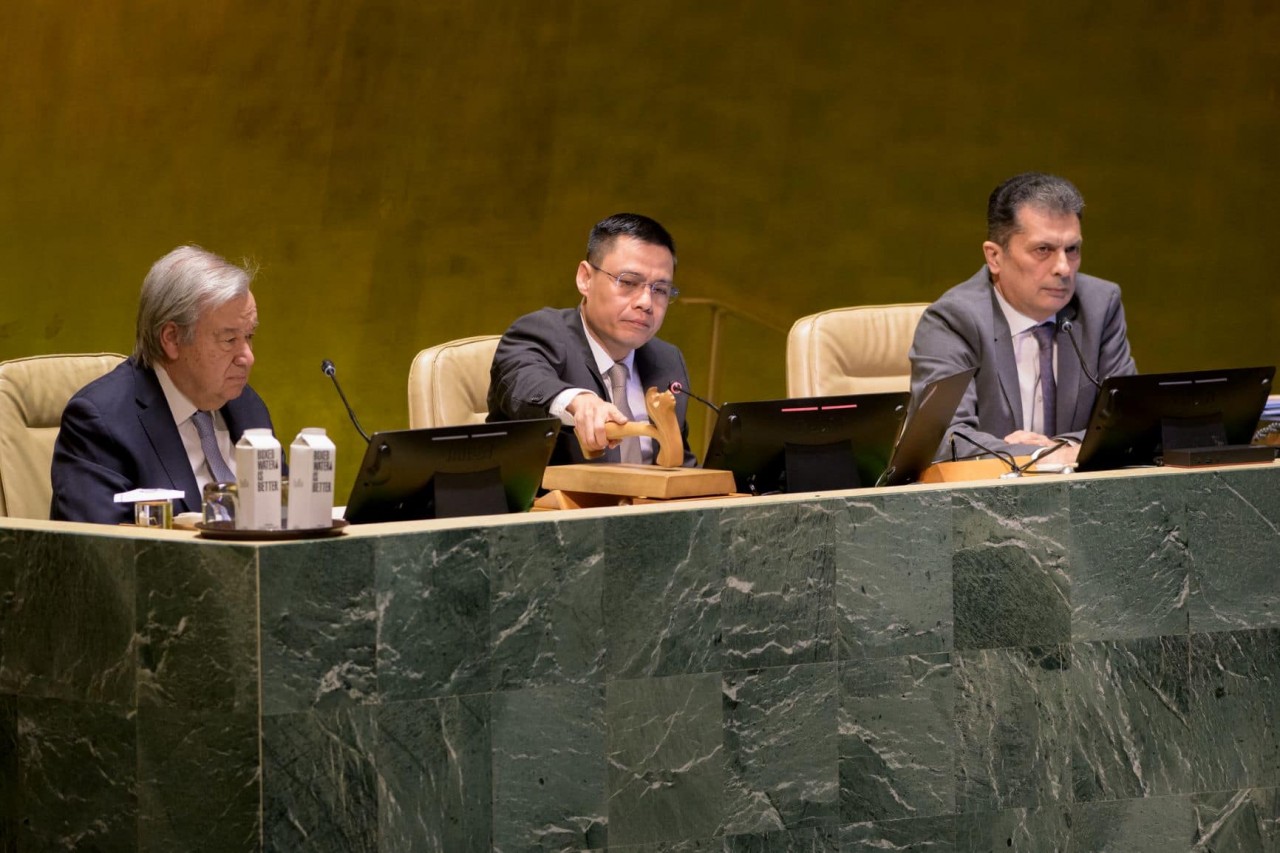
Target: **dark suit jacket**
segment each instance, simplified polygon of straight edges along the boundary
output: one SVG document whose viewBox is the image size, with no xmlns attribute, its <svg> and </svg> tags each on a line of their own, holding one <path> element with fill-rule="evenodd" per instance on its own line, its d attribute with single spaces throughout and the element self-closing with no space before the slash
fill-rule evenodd
<svg viewBox="0 0 1280 853">
<path fill-rule="evenodd" d="M 174 512 L 201 511 L 201 496 L 181 438 L 156 374 L 131 358 L 77 392 L 64 411 L 55 445 L 51 473 L 53 491 L 51 519 L 113 524 L 133 521 L 132 506 L 113 503 L 114 494 L 138 488 L 165 488 L 185 491 L 185 499 L 174 501 Z M 220 409 L 235 443 L 248 428 L 273 428 L 266 405 L 252 388 L 246 387 L 240 396 Z"/>
<path fill-rule="evenodd" d="M 520 420 L 547 417 L 551 403 L 560 392 L 575 387 L 592 391 L 608 401 L 609 395 L 595 364 L 577 308 L 563 309 L 545 308 L 519 318 L 504 334 L 498 346 L 491 369 L 491 381 L 488 395 L 489 421 Z M 675 380 L 688 387 L 688 374 L 682 354 L 675 346 L 655 338 L 635 351 L 635 367 L 642 386 L 664 390 Z M 549 464 L 553 465 L 586 462 L 572 428 L 563 428 Z M 687 397 L 677 394 L 676 403 L 684 447 L 684 464 L 691 467 L 697 461 L 689 448 L 686 421 Z M 618 461 L 618 450 L 607 451 L 600 461 Z"/>
<path fill-rule="evenodd" d="M 995 293 L 986 265 L 973 277 L 949 290 L 926 310 L 918 326 L 910 353 L 912 398 L 917 401 L 926 383 L 976 366 L 979 370 L 961 402 L 951 424 L 989 447 L 1021 455 L 1033 452 L 1034 446 L 1006 444 L 1002 437 L 1024 427 L 1018 376 L 1010 330 Z M 1088 370 L 1100 381 L 1110 376 L 1136 373 L 1129 346 L 1119 286 L 1114 283 L 1078 273 L 1074 298 L 1059 315 L 1075 315 L 1073 331 Z M 1057 336 L 1057 420 L 1054 435 L 1082 438 L 1098 390 L 1084 372 L 1066 332 Z M 979 449 L 957 436 L 956 445 L 960 456 L 974 455 Z M 939 449 L 938 458 L 951 458 L 950 432 Z"/>
</svg>

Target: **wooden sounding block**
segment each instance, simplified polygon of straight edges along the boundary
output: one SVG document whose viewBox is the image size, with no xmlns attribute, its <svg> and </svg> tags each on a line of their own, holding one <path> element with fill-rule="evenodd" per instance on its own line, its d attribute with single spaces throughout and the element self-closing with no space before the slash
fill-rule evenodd
<svg viewBox="0 0 1280 853">
<path fill-rule="evenodd" d="M 543 488 L 568 492 L 662 499 L 671 499 L 729 495 L 735 491 L 733 472 L 693 468 L 663 468 L 651 465 L 605 464 L 585 463 L 547 467 L 542 482 Z"/>
</svg>

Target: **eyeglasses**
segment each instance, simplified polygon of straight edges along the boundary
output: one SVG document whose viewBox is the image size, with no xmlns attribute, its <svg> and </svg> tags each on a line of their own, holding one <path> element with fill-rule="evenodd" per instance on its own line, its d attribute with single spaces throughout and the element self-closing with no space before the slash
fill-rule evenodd
<svg viewBox="0 0 1280 853">
<path fill-rule="evenodd" d="M 617 275 L 610 273 L 587 260 L 588 265 L 609 277 L 622 293 L 629 297 L 637 294 L 641 288 L 648 287 L 653 301 L 660 304 L 666 304 L 676 300 L 680 291 L 672 284 L 666 281 L 646 282 L 640 274 L 627 272 Z"/>
</svg>

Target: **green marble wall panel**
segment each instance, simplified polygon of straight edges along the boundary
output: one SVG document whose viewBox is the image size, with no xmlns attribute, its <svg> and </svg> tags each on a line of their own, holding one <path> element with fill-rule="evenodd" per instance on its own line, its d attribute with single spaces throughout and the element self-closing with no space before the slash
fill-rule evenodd
<svg viewBox="0 0 1280 853">
<path fill-rule="evenodd" d="M 0 787 L 0 852 L 11 853 L 16 850 L 17 834 L 21 812 L 18 751 L 19 741 L 17 727 L 17 696 L 0 694 L 0 780 L 4 780 Z"/>
<path fill-rule="evenodd" d="M 1167 485 L 1156 478 L 1129 478 L 1118 481 L 1072 483 L 1070 494 L 1071 579 L 1072 639 L 1078 642 L 1103 638 L 1120 639 L 1186 633 L 1191 562 L 1187 539 L 1187 511 L 1182 494 L 1167 501 Z"/>
<path fill-rule="evenodd" d="M 383 701 L 430 698 L 490 690 L 490 548 L 482 529 L 391 537 L 378 541 L 376 559 L 378 692 Z"/>
<path fill-rule="evenodd" d="M 1192 635 L 1190 645 L 1190 730 L 1199 740 L 1197 791 L 1227 790 L 1280 785 L 1280 629 Z"/>
<path fill-rule="evenodd" d="M 1195 791 L 1195 771 L 1202 748 L 1203 732 L 1196 733 L 1192 723 L 1189 638 L 1173 636 L 1106 643 L 1073 644 L 1068 678 L 1072 728 L 1072 783 L 1074 800 L 1081 802 L 1167 795 Z"/>
<path fill-rule="evenodd" d="M 837 668 L 835 662 L 726 672 L 722 680 L 724 729 L 723 733 L 725 778 L 723 831 L 729 835 L 766 834 L 781 830 L 834 826 L 838 819 L 839 792 L 837 734 L 838 691 Z"/>
<path fill-rule="evenodd" d="M 183 851 L 187 853 L 218 853 L 256 849 L 261 835 L 261 778 L 259 762 L 259 720 L 256 711 L 229 713 L 143 706 L 137 713 L 138 833 L 139 849 L 149 851 Z M 198 778 L 198 786 L 188 783 Z"/>
<path fill-rule="evenodd" d="M 495 530 L 491 540 L 492 592 L 489 647 L 492 658 L 493 689 L 500 690 L 572 684 L 603 684 L 605 654 L 603 608 L 603 523 L 597 519 L 582 521 L 560 521 L 545 525 L 523 525 Z"/>
<path fill-rule="evenodd" d="M 132 712 L 113 704 L 26 697 L 17 697 L 18 764 L 21 787 L 18 793 L 17 850 L 138 850 L 138 798 L 137 733 Z"/>
<path fill-rule="evenodd" d="M 1056 646 L 958 652 L 951 657 L 956 688 L 954 771 L 956 775 L 956 812 L 994 811 L 1014 807 L 1036 807 L 1068 798 L 1070 779 L 1070 720 L 1067 699 L 1067 676 L 1071 661 L 1068 646 Z"/>
<path fill-rule="evenodd" d="M 956 748 L 956 688 L 949 654 L 939 654 L 890 658 L 842 664 L 840 679 L 840 818 L 853 823 L 952 814 L 956 811 L 956 782 L 951 760 Z"/>
<path fill-rule="evenodd" d="M 5 654 L 6 623 L 14 604 L 15 586 L 20 560 L 19 556 L 21 549 L 19 541 L 22 534 L 4 529 L 0 529 L 0 696 L 14 691 L 6 685 L 3 674 Z"/>
<path fill-rule="evenodd" d="M 610 843 L 622 844 L 696 838 L 719 834 L 724 822 L 724 718 L 721 679 L 717 673 L 615 681 L 607 689 L 606 709 L 609 803 L 608 822 Z"/>
<path fill-rule="evenodd" d="M 882 494 L 869 499 L 850 498 L 842 526 L 836 530 L 836 602 L 840 660 L 848 660 L 950 651 L 953 647 L 952 568 L 952 528 L 951 495 L 946 492 L 917 492 L 909 494 Z"/>
<path fill-rule="evenodd" d="M 838 495 L 540 518 L 310 542 L 254 545 L 0 529 L 0 852 L 68 848 L 115 850 L 926 850 L 1277 851 L 1280 765 L 1280 628 L 1273 621 L 1276 471 L 1237 470 Z"/>
<path fill-rule="evenodd" d="M 1060 482 L 1036 482 L 1014 489 L 987 487 L 953 492 L 953 575 L 954 637 L 955 649 L 984 649 L 1046 645 L 1070 641 L 1070 586 L 1066 548 L 1069 518 L 1066 485 Z"/>
<path fill-rule="evenodd" d="M 778 505 L 727 512 L 720 515 L 720 548 L 723 583 L 720 611 L 723 666 L 728 669 L 834 661 L 835 657 L 835 530 L 844 513 L 840 504 L 815 502 Z"/>
<path fill-rule="evenodd" d="M 1194 838 L 1197 853 L 1201 850 L 1211 850 L 1215 853 L 1278 853 L 1280 849 L 1280 788 L 1267 788 L 1197 794 L 1191 797 L 1196 828 Z"/>
<path fill-rule="evenodd" d="M 950 816 L 853 823 L 842 827 L 840 833 L 840 853 L 881 853 L 885 851 L 897 851 L 901 853 L 952 853 L 955 849 L 955 818 Z"/>
<path fill-rule="evenodd" d="M 726 853 L 836 853 L 840 849 L 838 828 L 824 826 L 797 830 L 782 830 L 761 834 L 730 835 L 724 838 L 723 846 L 714 849 L 721 849 Z"/>
<path fill-rule="evenodd" d="M 1192 588 L 1191 629 L 1198 632 L 1280 626 L 1280 582 L 1276 582 L 1280 566 L 1280 483 L 1269 471 L 1241 470 L 1225 474 L 1201 474 L 1202 487 L 1188 495 L 1187 534 L 1194 555 Z"/>
<path fill-rule="evenodd" d="M 491 795 L 492 787 L 490 697 L 481 695 L 390 703 L 374 709 L 377 735 L 375 762 L 377 768 L 379 849 L 411 851 L 485 850 L 490 847 L 493 818 Z"/>
<path fill-rule="evenodd" d="M 722 665 L 721 615 L 723 582 L 721 572 L 719 511 L 712 510 L 693 513 L 678 511 L 666 513 L 609 516 L 604 521 L 604 562 L 608 568 L 604 582 L 604 609 L 607 677 L 621 679 L 719 671 Z"/>
<path fill-rule="evenodd" d="M 125 539 L 104 539 L 31 531 L 13 537 L 8 544 L 13 586 L 7 595 L 0 657 L 0 691 L 25 695 L 134 706 L 136 690 L 135 629 L 136 594 L 133 541 Z"/>
<path fill-rule="evenodd" d="M 257 549 L 210 543 L 198 549 L 190 560 L 190 546 L 171 542 L 139 542 L 137 549 L 137 703 L 144 706 L 257 714 L 259 681 L 258 658 L 258 556 Z"/>
<path fill-rule="evenodd" d="M 379 850 L 378 782 L 375 767 L 377 744 L 373 706 L 347 704 L 307 712 L 266 716 L 261 720 L 263 849 L 267 851 L 349 851 L 353 853 Z"/>
<path fill-rule="evenodd" d="M 1194 829 L 1194 819 L 1188 796 L 1172 796 L 1129 799 L 1115 801 L 1080 804 L 1071 809 L 1072 829 L 1069 851 L 1090 851 L 1094 853 L 1129 853 L 1133 851 L 1147 851 L 1190 852 Z"/>
<path fill-rule="evenodd" d="M 492 697 L 493 839 L 496 850 L 565 849 L 603 849 L 609 840 L 606 753 L 609 748 L 605 724 L 606 706 L 603 688 L 591 686 L 564 686 L 495 693 Z"/>
<path fill-rule="evenodd" d="M 367 540 L 342 540 L 329 543 L 307 542 L 288 547 L 267 547 L 259 550 L 259 579 L 261 618 L 262 714 L 270 715 L 341 706 L 371 701 L 377 689 L 376 653 L 377 629 L 375 602 L 374 543 Z"/>
<path fill-rule="evenodd" d="M 1010 850 L 1029 853 L 1062 853 L 1074 849 L 1071 845 L 1073 823 L 1070 807 L 1056 804 L 1040 808 L 1018 808 L 989 813 L 976 813 L 960 814 L 956 818 L 955 850 L 959 853 L 1003 853 Z"/>
</svg>

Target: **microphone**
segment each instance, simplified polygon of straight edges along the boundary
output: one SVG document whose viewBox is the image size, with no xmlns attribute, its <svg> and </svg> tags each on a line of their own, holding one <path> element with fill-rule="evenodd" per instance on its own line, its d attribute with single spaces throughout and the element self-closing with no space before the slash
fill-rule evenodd
<svg viewBox="0 0 1280 853">
<path fill-rule="evenodd" d="M 336 377 L 336 370 L 333 362 L 327 358 L 322 361 L 322 372 L 331 379 L 342 401 L 353 424 L 359 433 L 367 443 L 371 441 L 369 435 L 365 433 L 340 386 Z"/>
<path fill-rule="evenodd" d="M 719 408 L 705 399 L 691 392 L 684 388 L 683 384 L 678 381 L 674 381 L 669 384 L 668 390 L 673 394 L 683 394 L 696 400 L 702 403 L 718 414 Z"/>
<path fill-rule="evenodd" d="M 1011 469 L 1000 477 L 1020 477 L 1023 473 L 1013 456 L 1007 451 L 996 450 L 988 447 L 975 439 L 970 435 L 959 430 L 952 430 L 951 438 L 952 460 L 958 462 L 955 439 L 957 435 L 982 451 L 998 459 Z"/>
<path fill-rule="evenodd" d="M 1077 309 L 1073 304 L 1066 307 L 1057 321 L 1058 331 L 1065 331 L 1077 355 L 1081 369 L 1084 374 L 1094 386 L 1101 389 L 1101 382 L 1091 373 L 1086 365 L 1085 359 L 1073 331 Z"/>
</svg>

